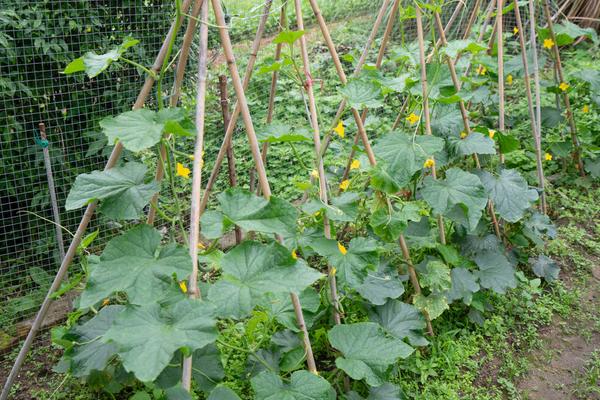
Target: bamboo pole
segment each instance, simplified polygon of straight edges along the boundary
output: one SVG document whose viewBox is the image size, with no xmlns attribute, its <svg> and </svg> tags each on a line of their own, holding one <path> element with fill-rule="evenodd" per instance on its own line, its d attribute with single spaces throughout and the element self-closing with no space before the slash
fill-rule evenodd
<svg viewBox="0 0 600 400">
<path fill-rule="evenodd" d="M 199 203 L 202 186 L 201 182 L 203 162 L 203 155 L 205 124 L 207 73 L 208 41 L 208 2 L 204 0 L 201 9 L 201 20 L 199 44 L 196 107 L 195 126 L 196 124 L 196 140 L 194 154 L 192 181 L 192 188 L 190 218 L 189 239 L 189 252 L 192 263 L 192 271 L 189 278 L 189 296 L 192 298 L 201 298 L 201 294 L 198 286 L 198 249 L 200 230 L 200 220 Z M 182 387 L 189 392 L 191 387 L 192 371 L 192 357 L 184 357 L 182 371 Z"/>
<path fill-rule="evenodd" d="M 531 82 L 529 78 L 529 67 L 527 59 L 527 48 L 525 45 L 525 33 L 523 30 L 523 23 L 521 19 L 521 14 L 517 2 L 519 0 L 514 0 L 515 4 L 515 17 L 519 31 L 519 43 L 521 46 L 521 58 L 523 61 L 523 68 L 525 88 L 525 93 L 527 96 L 527 108 L 531 125 L 531 132 L 535 146 L 536 168 L 537 171 L 538 185 L 543 195 L 544 192 L 544 171 L 542 165 L 542 151 L 538 137 L 539 135 L 534 108 L 533 99 L 531 92 Z M 543 213 L 544 206 L 540 206 Z"/>
<path fill-rule="evenodd" d="M 421 81 L 423 101 L 423 114 L 425 121 L 425 131 L 426 135 L 432 135 L 431 128 L 427 83 L 427 79 L 425 55 L 424 37 L 421 10 L 418 4 L 415 8 L 416 15 L 417 33 L 419 46 L 419 50 L 421 75 Z M 440 241 L 442 244 L 446 244 L 445 229 L 443 216 L 441 214 L 438 218 L 438 224 Z M 431 167 L 433 179 L 437 179 L 436 168 L 435 163 Z"/>
<path fill-rule="evenodd" d="M 503 8 L 504 0 L 497 0 L 496 28 L 497 34 L 497 48 L 498 70 L 498 84 L 499 106 L 499 130 L 503 135 L 505 132 L 505 98 L 504 75 L 504 58 L 503 35 Z M 504 164 L 505 159 L 503 154 L 500 151 L 500 162 Z"/>
<path fill-rule="evenodd" d="M 571 106 L 570 99 L 567 91 L 563 91 L 563 100 L 565 104 L 567 118 L 569 122 L 571 137 L 573 145 L 573 158 L 579 171 L 581 177 L 585 177 L 586 176 L 583 163 L 581 157 L 581 151 L 580 144 L 578 139 L 577 130 Z M 552 48 L 555 60 L 555 68 L 561 83 L 565 82 L 561 59 L 557 41 L 553 26 L 548 0 L 544 0 L 544 7 L 550 36 L 554 44 Z"/>
<path fill-rule="evenodd" d="M 219 75 L 219 83 L 220 103 L 222 111 L 224 125 L 225 129 L 228 127 L 230 119 L 229 106 L 229 100 L 227 90 L 227 77 L 224 75 Z M 228 144 L 227 153 L 229 182 L 231 187 L 237 187 L 237 179 L 236 166 L 232 143 L 231 139 Z M 234 227 L 236 244 L 240 244 L 242 240 L 242 232 L 239 226 Z"/>
<path fill-rule="evenodd" d="M 239 101 L 236 104 L 224 137 L 214 165 L 202 196 L 200 207 L 200 214 L 202 215 L 206 208 L 211 193 L 220 171 L 222 164 L 227 152 L 228 144 L 232 137 L 239 117 L 242 110 Z M 266 0 L 264 4 L 263 10 L 253 42 L 251 46 L 251 53 L 248 61 L 242 86 L 243 89 L 246 90 L 253 73 L 254 67 L 265 29 L 272 1 L 273 0 Z"/>
<path fill-rule="evenodd" d="M 538 183 L 541 194 L 540 195 L 540 210 L 543 214 L 547 214 L 547 202 L 545 190 L 545 183 L 543 167 L 541 159 L 541 134 L 542 130 L 541 121 L 541 98 L 539 64 L 538 57 L 536 33 L 536 12 L 533 0 L 528 0 L 529 10 L 530 32 L 530 42 L 533 55 L 534 81 L 534 86 L 536 102 L 536 125 L 535 138 L 536 150 L 538 153 L 536 163 L 538 175 Z"/>
<path fill-rule="evenodd" d="M 179 101 L 184 76 L 189 56 L 190 49 L 197 23 L 196 17 L 198 17 L 202 6 L 205 0 L 195 0 L 191 14 L 193 18 L 188 18 L 188 23 L 183 38 L 180 55 L 178 61 L 169 105 L 172 107 L 176 107 Z M 159 152 L 157 165 L 155 173 L 155 180 L 160 183 L 164 177 L 164 164 L 159 160 L 166 160 L 166 145 L 162 142 L 159 147 Z M 158 192 L 152 196 L 147 215 L 147 223 L 153 226 L 156 216 L 156 209 L 158 206 L 159 193 Z"/>
<path fill-rule="evenodd" d="M 14 363 L 0 395 L 0 400 L 6 400 L 30 348 L 51 304 L 53 293 L 58 290 L 65 275 L 76 254 L 77 250 L 98 203 L 97 201 L 93 201 L 87 207 L 59 269 L 56 274 L 54 279 L 39 310 L 28 334 Z M 159 72 L 167 52 L 171 40 L 177 33 L 182 17 L 178 21 L 174 21 L 167 35 L 151 69 L 155 74 Z M 155 82 L 154 75 L 148 75 L 133 106 L 133 110 L 142 108 Z M 115 166 L 122 152 L 123 147 L 119 141 L 114 147 L 104 169 L 109 170 Z M 182 10 L 187 12 L 192 0 L 185 0 L 182 5 Z"/>
<path fill-rule="evenodd" d="M 305 83 L 304 87 L 307 94 L 308 100 L 310 122 L 313 132 L 313 139 L 315 151 L 315 158 L 319 179 L 319 193 L 321 201 L 328 206 L 328 201 L 327 184 L 323 160 L 321 156 L 321 135 L 318 120 L 318 115 L 311 76 L 310 64 L 305 36 L 300 37 L 300 50 L 303 66 L 303 71 L 305 78 Z M 328 272 L 332 303 L 334 307 L 333 317 L 336 324 L 341 324 L 340 308 L 338 299 L 336 278 L 331 265 L 328 264 Z M 298 30 L 304 31 L 304 24 L 302 10 L 300 0 L 295 0 L 296 23 Z M 327 239 L 331 239 L 331 229 L 330 222 L 327 216 L 323 214 L 324 235 Z"/>
<path fill-rule="evenodd" d="M 260 152 L 259 145 L 253 125 L 242 82 L 236 64 L 232 46 L 222 9 L 220 0 L 211 0 L 217 25 L 219 25 L 219 32 L 225 56 L 231 76 L 242 118 L 244 123 L 256 169 L 258 174 L 259 184 L 262 191 L 263 195 L 267 199 L 271 197 L 271 192 L 268 180 Z M 296 293 L 290 293 L 295 312 L 299 326 L 303 333 L 303 341 L 306 354 L 308 368 L 310 372 L 316 373 L 317 371 L 311 344 L 302 312 L 300 301 Z"/>
</svg>

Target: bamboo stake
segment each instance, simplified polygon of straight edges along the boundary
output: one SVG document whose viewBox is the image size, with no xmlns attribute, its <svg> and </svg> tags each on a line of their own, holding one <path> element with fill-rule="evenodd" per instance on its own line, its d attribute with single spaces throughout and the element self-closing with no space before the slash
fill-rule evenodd
<svg viewBox="0 0 600 400">
<path fill-rule="evenodd" d="M 211 0 L 217 25 L 219 25 L 219 32 L 224 52 L 228 65 L 243 121 L 245 126 L 260 185 L 263 195 L 267 199 L 271 197 L 271 192 L 268 180 L 260 152 L 259 145 L 250 114 L 242 82 L 236 65 L 230 38 L 221 6 L 220 0 Z M 299 326 L 303 333 L 304 348 L 306 353 L 307 363 L 309 371 L 315 373 L 317 372 L 316 365 L 308 333 L 302 312 L 300 301 L 297 294 L 291 292 L 290 294 Z"/>
<path fill-rule="evenodd" d="M 185 33 L 184 34 L 180 53 L 178 61 L 169 105 L 172 107 L 176 107 L 180 98 L 181 90 L 190 50 L 197 22 L 196 17 L 198 17 L 201 8 L 205 0 L 195 0 L 191 15 L 194 18 L 189 18 Z M 159 160 L 165 160 L 167 150 L 165 144 L 161 143 L 159 149 L 158 161 L 155 173 L 155 180 L 160 183 L 164 177 L 164 164 Z M 154 224 L 158 202 L 159 193 L 158 192 L 152 196 L 147 215 L 147 222 L 150 226 Z"/>
<path fill-rule="evenodd" d="M 527 109 L 529 112 L 529 117 L 531 124 L 531 132 L 535 146 L 536 168 L 537 172 L 538 184 L 543 196 L 544 190 L 544 170 L 542 166 L 542 151 L 538 137 L 540 134 L 538 130 L 538 124 L 536 123 L 536 119 L 533 102 L 533 97 L 531 94 L 531 82 L 529 79 L 529 67 L 527 59 L 527 48 L 525 45 L 525 34 L 523 30 L 523 24 L 521 18 L 521 14 L 516 0 L 515 1 L 515 17 L 519 31 L 519 43 L 521 46 L 521 57 L 523 61 L 523 68 L 525 88 L 525 93 L 527 96 Z M 543 213 L 544 207 L 540 201 L 540 207 Z"/>
<path fill-rule="evenodd" d="M 203 214 L 208 203 L 208 200 L 218 176 L 224 159 L 226 155 L 228 144 L 232 137 L 239 117 L 242 110 L 238 100 L 235 106 L 221 146 L 214 165 L 202 196 L 200 207 L 200 215 Z M 252 75 L 257 56 L 265 30 L 266 24 L 268 18 L 272 0 L 266 0 L 256 33 L 251 48 L 251 52 L 246 69 L 244 79 L 242 85 L 243 89 L 246 90 Z"/>
<path fill-rule="evenodd" d="M 478 42 L 482 41 L 490 21 L 491 21 L 492 15 L 496 4 L 496 0 L 491 0 L 486 10 L 485 18 L 478 36 Z M 470 60 L 465 70 L 463 76 L 465 78 L 469 75 L 472 64 Z M 491 44 L 488 42 L 488 48 L 491 48 Z M 458 60 L 458 58 L 455 62 L 455 65 Z M 468 37 L 468 35 L 464 38 Z"/>
<path fill-rule="evenodd" d="M 268 105 L 267 110 L 266 123 L 270 124 L 273 119 L 275 98 L 277 89 L 277 85 L 279 74 L 279 70 L 274 70 L 272 74 Z M 279 21 L 279 33 L 288 28 L 287 27 L 287 0 L 283 5 L 281 9 Z M 282 54 L 283 43 L 277 43 L 275 51 L 275 61 L 277 62 L 281 60 L 281 52 Z M 262 146 L 261 154 L 265 166 L 267 161 L 267 154 L 269 145 L 266 141 Z M 254 180 L 255 182 L 254 170 L 250 170 L 250 190 L 254 192 Z"/>
<path fill-rule="evenodd" d="M 307 94 L 310 117 L 310 121 L 313 131 L 313 137 L 318 175 L 319 175 L 319 192 L 321 201 L 327 205 L 328 201 L 327 184 L 323 160 L 321 156 L 321 142 L 317 111 L 310 68 L 310 64 L 305 36 L 300 37 L 300 49 L 303 66 L 303 71 L 306 80 L 304 88 Z M 331 265 L 328 264 L 328 272 L 332 303 L 334 307 L 333 316 L 336 324 L 341 324 L 340 308 L 338 299 L 336 278 Z M 295 0 L 296 22 L 298 31 L 304 31 L 304 24 L 302 10 L 300 0 Z M 324 213 L 323 217 L 324 233 L 327 239 L 331 239 L 331 228 L 329 218 Z"/>
<path fill-rule="evenodd" d="M 497 0 L 496 31 L 497 29 L 497 48 L 498 70 L 498 84 L 499 106 L 499 130 L 503 135 L 505 132 L 505 98 L 504 75 L 504 59 L 503 36 L 503 8 L 504 0 Z M 505 159 L 503 154 L 500 151 L 500 163 L 504 164 Z"/>
<path fill-rule="evenodd" d="M 423 113 L 425 121 L 425 133 L 428 135 L 432 135 L 429 109 L 428 90 L 425 56 L 424 37 L 421 10 L 418 4 L 415 8 L 416 16 L 417 32 L 419 47 L 421 77 L 421 81 L 423 101 Z M 438 224 L 440 241 L 442 244 L 446 244 L 445 229 L 443 216 L 441 214 L 438 218 Z M 433 179 L 437 179 L 436 168 L 435 163 L 431 167 Z"/>
<path fill-rule="evenodd" d="M 0 395 L 0 400 L 6 400 L 36 335 L 47 313 L 52 300 L 52 294 L 58 290 L 71 263 L 76 254 L 79 245 L 90 221 L 93 215 L 98 202 L 93 200 L 87 207 L 59 269 L 56 274 L 54 279 L 39 310 L 28 334 L 14 363 Z M 177 34 L 180 23 L 178 21 L 173 23 L 167 35 L 151 69 L 155 74 L 159 72 L 168 49 L 172 37 Z M 134 109 L 140 109 L 144 104 L 155 82 L 153 75 L 148 75 L 132 108 Z M 122 152 L 123 146 L 119 141 L 114 147 L 105 167 L 105 170 L 113 168 L 116 164 Z M 185 0 L 182 5 L 182 9 L 185 13 L 191 4 L 191 0 Z"/>
<path fill-rule="evenodd" d="M 192 181 L 192 187 L 189 234 L 189 252 L 192 262 L 192 271 L 189 278 L 189 296 L 192 298 L 201 298 L 201 294 L 198 286 L 198 249 L 200 230 L 200 221 L 199 202 L 202 186 L 201 182 L 203 162 L 204 132 L 205 130 L 205 108 L 207 77 L 208 37 L 208 1 L 203 1 L 200 14 L 202 22 L 200 28 L 197 83 L 196 110 L 195 122 L 196 128 L 196 140 L 194 154 Z M 182 378 L 182 387 L 189 392 L 191 387 L 192 367 L 192 356 L 183 359 Z"/>
<path fill-rule="evenodd" d="M 228 126 L 230 121 L 229 104 L 227 89 L 227 77 L 224 75 L 220 75 L 219 78 L 220 105 L 222 110 L 223 119 L 225 130 Z M 237 178 L 235 160 L 233 150 L 232 141 L 230 140 L 228 144 L 227 153 L 229 182 L 231 187 L 237 187 Z M 234 227 L 236 244 L 240 244 L 242 240 L 242 232 L 239 226 Z"/>
<path fill-rule="evenodd" d="M 535 140 L 537 155 L 536 163 L 538 175 L 538 183 L 540 190 L 540 210 L 543 214 L 547 214 L 547 202 L 545 190 L 545 183 L 543 167 L 541 159 L 541 134 L 542 130 L 541 123 L 541 105 L 540 82 L 539 65 L 538 58 L 536 32 L 536 12 L 533 0 L 529 0 L 530 42 L 533 55 L 534 80 L 534 84 L 536 103 L 536 123 Z"/>
<path fill-rule="evenodd" d="M 459 1 L 455 8 L 453 13 L 447 23 L 445 28 L 443 28 L 445 32 L 449 32 L 460 12 L 464 6 L 464 2 L 460 1 Z M 427 57 L 428 64 L 435 53 L 435 50 L 439 48 L 442 43 L 441 39 L 439 39 L 435 42 L 434 47 L 430 53 Z"/>
<path fill-rule="evenodd" d="M 52 167 L 48 146 L 43 147 L 43 155 L 47 178 L 48 187 L 53 215 L 57 245 L 61 263 L 65 256 L 64 239 L 63 241 L 61 222 L 57 199 Z M 40 137 L 43 141 L 47 141 L 46 128 L 44 123 L 39 123 Z M 69 278 L 68 277 L 65 273 L 65 278 Z"/>
<path fill-rule="evenodd" d="M 573 145 L 573 158 L 579 170 L 580 176 L 584 177 L 586 176 L 583 163 L 581 157 L 581 149 L 577 134 L 577 130 L 571 106 L 570 98 L 566 90 L 563 93 L 563 100 L 565 104 L 567 118 L 569 122 L 571 137 Z M 550 36 L 554 43 L 553 47 L 552 47 L 554 55 L 555 67 L 560 81 L 559 83 L 565 82 L 561 59 L 557 41 L 553 26 L 548 0 L 544 0 L 544 8 L 548 25 Z"/>
<path fill-rule="evenodd" d="M 464 130 L 467 135 L 471 134 L 468 112 L 462 99 L 459 102 L 459 106 L 463 123 Z M 459 91 L 461 85 L 455 68 L 455 64 L 450 57 L 446 57 L 447 63 L 451 74 L 451 78 L 456 91 Z M 492 201 L 488 199 L 488 209 L 494 228 L 494 230 L 498 238 L 501 239 L 501 234 L 499 224 L 496 217 Z M 442 25 L 440 14 L 434 11 L 434 18 L 440 33 L 440 39 L 443 46 L 447 45 L 446 37 Z M 480 161 L 476 152 L 473 155 L 477 169 L 481 169 Z"/>
</svg>

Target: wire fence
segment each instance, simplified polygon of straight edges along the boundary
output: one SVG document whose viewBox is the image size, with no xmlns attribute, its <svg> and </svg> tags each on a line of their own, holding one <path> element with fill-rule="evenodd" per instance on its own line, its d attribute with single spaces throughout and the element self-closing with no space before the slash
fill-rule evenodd
<svg viewBox="0 0 600 400">
<path fill-rule="evenodd" d="M 116 63 L 106 72 L 91 80 L 83 76 L 68 76 L 61 73 L 67 63 L 88 51 L 104 52 L 130 36 L 141 40 L 128 57 L 149 66 L 163 41 L 171 21 L 173 2 L 159 0 L 101 1 L 67 0 L 42 1 L 24 0 L 17 2 L 0 0 L 0 353 L 11 348 L 27 333 L 28 321 L 36 312 L 60 263 L 42 151 L 38 138 L 38 123 L 45 123 L 66 247 L 82 216 L 82 211 L 66 212 L 63 203 L 77 174 L 103 169 L 110 150 L 97 122 L 101 119 L 130 109 L 144 79 L 142 73 L 128 64 Z M 382 0 L 325 0 L 320 2 L 325 18 L 330 21 L 333 38 L 348 70 L 359 56 Z M 307 33 L 316 81 L 321 85 L 318 94 L 323 127 L 327 127 L 340 101 L 337 90 L 340 81 L 334 78 L 333 67 L 317 28 L 311 27 Z M 224 1 L 241 72 L 246 65 L 249 47 L 247 41 L 253 37 L 263 6 L 262 1 Z M 210 171 L 223 134 L 219 100 L 217 75 L 225 72 L 226 64 L 222 62 L 218 51 L 214 51 L 211 64 L 208 102 L 210 112 L 207 116 L 206 169 Z M 267 165 L 275 192 L 291 198 L 298 195 L 298 188 L 293 185 L 302 168 L 288 149 L 281 150 L 274 148 Z M 289 120 L 292 114 L 299 122 L 306 117 L 303 101 L 292 80 L 282 75 L 275 110 L 275 120 Z M 264 124 L 269 94 L 270 75 L 259 71 L 251 82 L 248 92 L 249 104 L 259 130 Z M 233 141 L 242 185 L 248 186 L 251 157 L 240 128 Z M 476 1 L 466 1 L 457 14 L 448 39 L 461 38 Z M 416 37 L 416 27 L 410 18 L 401 19 L 393 34 L 392 46 L 409 42 Z M 105 239 L 120 229 L 119 224 L 94 217 L 88 231 L 101 230 Z M 272 36 L 277 31 L 281 2 L 275 0 L 268 20 L 266 37 Z M 256 70 L 272 62 L 274 47 L 267 38 L 260 53 Z M 193 103 L 194 77 L 190 76 L 183 95 L 183 104 L 189 106 Z M 451 18 L 458 3 L 452 2 L 445 5 L 442 17 L 444 24 Z M 314 15 L 305 1 L 304 14 L 308 24 L 314 23 Z M 193 76 L 197 51 L 194 44 L 188 69 Z M 292 3 L 287 6 L 288 19 L 293 28 L 295 18 Z M 217 185 L 220 189 L 227 186 L 227 174 L 223 171 Z M 510 12 L 506 17 L 506 29 L 513 30 L 514 18 Z M 309 157 L 313 147 L 307 145 L 297 150 Z M 214 49 L 218 41 L 217 33 L 211 30 L 210 39 Z M 192 141 L 182 144 L 182 151 L 192 151 Z M 483 0 L 480 15 L 484 13 L 487 2 Z M 340 145 L 348 150 L 351 144 Z M 169 203 L 166 195 L 160 200 Z"/>
</svg>

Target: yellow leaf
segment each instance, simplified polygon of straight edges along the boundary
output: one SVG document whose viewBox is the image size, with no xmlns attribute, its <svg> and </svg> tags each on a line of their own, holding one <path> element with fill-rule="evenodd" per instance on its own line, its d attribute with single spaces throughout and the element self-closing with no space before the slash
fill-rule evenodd
<svg viewBox="0 0 600 400">
<path fill-rule="evenodd" d="M 359 160 L 353 160 L 350 166 L 350 170 L 359 169 L 361 164 Z"/>
<path fill-rule="evenodd" d="M 553 40 L 549 38 L 546 38 L 543 43 L 543 47 L 547 49 L 552 49 L 555 44 Z"/>
<path fill-rule="evenodd" d="M 190 173 L 191 173 L 190 169 L 186 167 L 182 164 L 181 163 L 177 163 L 176 172 L 177 175 L 185 178 L 189 178 Z"/>
<path fill-rule="evenodd" d="M 186 282 L 184 281 L 180 281 L 179 284 L 180 288 L 183 293 L 187 293 L 188 289 L 187 288 Z"/>
<path fill-rule="evenodd" d="M 350 184 L 350 182 L 349 180 L 345 180 L 340 183 L 339 188 L 343 191 L 347 190 Z"/>
<path fill-rule="evenodd" d="M 419 121 L 420 117 L 415 114 L 416 113 L 412 113 L 405 119 L 412 125 L 413 125 Z"/>
<path fill-rule="evenodd" d="M 337 243 L 338 247 L 339 250 L 342 255 L 346 255 L 347 251 L 347 250 L 343 244 L 339 242 Z"/>
<path fill-rule="evenodd" d="M 344 138 L 345 136 L 345 129 L 342 121 L 339 121 L 338 125 L 333 129 L 341 138 Z"/>
</svg>

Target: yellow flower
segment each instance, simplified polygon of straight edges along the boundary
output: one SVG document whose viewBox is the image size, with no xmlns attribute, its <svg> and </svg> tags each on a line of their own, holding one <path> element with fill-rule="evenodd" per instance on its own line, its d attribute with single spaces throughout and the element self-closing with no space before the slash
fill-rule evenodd
<svg viewBox="0 0 600 400">
<path fill-rule="evenodd" d="M 189 178 L 190 173 L 191 173 L 190 169 L 186 167 L 182 164 L 181 163 L 177 163 L 176 172 L 177 175 L 185 178 Z"/>
<path fill-rule="evenodd" d="M 481 65 L 480 64 L 477 70 L 477 74 L 480 75 L 485 75 L 487 72 L 487 70 L 485 66 Z"/>
<path fill-rule="evenodd" d="M 543 47 L 547 49 L 552 49 L 555 44 L 555 43 L 552 39 L 548 38 L 549 39 L 545 39 L 543 43 Z"/>
<path fill-rule="evenodd" d="M 489 129 L 488 130 L 488 136 L 492 139 L 493 139 L 496 132 L 495 130 Z"/>
<path fill-rule="evenodd" d="M 551 161 L 553 157 L 550 153 L 545 153 L 545 156 L 544 157 L 546 161 Z"/>
<path fill-rule="evenodd" d="M 420 117 L 415 114 L 416 113 L 412 113 L 405 119 L 412 125 L 413 125 L 419 121 Z"/>
<path fill-rule="evenodd" d="M 179 284 L 180 288 L 183 293 L 187 293 L 188 289 L 187 288 L 186 282 L 184 281 L 180 281 Z"/>
<path fill-rule="evenodd" d="M 583 113 L 587 113 L 591 110 L 590 109 L 589 105 L 585 104 L 587 105 L 584 105 L 583 110 L 582 108 Z"/>
<path fill-rule="evenodd" d="M 335 267 L 331 267 L 333 268 L 330 271 L 330 276 L 333 277 L 336 275 L 337 269 Z"/>
<path fill-rule="evenodd" d="M 569 89 L 570 85 L 568 83 L 564 82 L 563 82 L 559 85 L 559 89 L 563 91 L 563 92 Z"/>
<path fill-rule="evenodd" d="M 463 130 L 460 134 L 460 138 L 463 139 L 467 137 L 469 135 L 465 132 Z"/>
<path fill-rule="evenodd" d="M 359 160 L 353 160 L 350 166 L 350 170 L 359 169 L 361 164 Z"/>
<path fill-rule="evenodd" d="M 424 168 L 432 168 L 435 164 L 435 160 L 433 158 L 429 158 L 423 163 Z"/>
<path fill-rule="evenodd" d="M 516 36 L 519 32 L 518 26 L 517 28 L 516 25 L 513 29 L 514 36 L 515 34 Z"/>
<path fill-rule="evenodd" d="M 294 249 L 291 254 L 293 255 L 291 256 L 295 259 L 299 258 L 298 257 L 295 249 Z"/>
<path fill-rule="evenodd" d="M 339 250 L 342 255 L 346 255 L 347 251 L 347 250 L 343 244 L 339 242 L 337 243 L 338 247 Z"/>
<path fill-rule="evenodd" d="M 202 250 L 206 248 L 204 244 L 202 242 L 198 242 L 197 247 L 198 249 Z"/>
<path fill-rule="evenodd" d="M 345 180 L 340 183 L 339 188 L 343 191 L 347 190 L 350 184 L 350 182 L 349 180 Z"/>
<path fill-rule="evenodd" d="M 315 169 L 313 169 L 310 174 L 313 178 L 317 179 L 319 178 L 319 174 L 317 170 Z"/>
<path fill-rule="evenodd" d="M 105 298 L 102 303 L 102 306 L 104 306 L 108 305 L 110 301 L 109 298 Z"/>
<path fill-rule="evenodd" d="M 338 125 L 333 129 L 341 138 L 344 138 L 345 136 L 345 129 L 342 121 L 339 121 Z"/>
<path fill-rule="evenodd" d="M 512 85 L 513 83 L 513 77 L 510 73 L 506 78 L 506 82 L 508 85 Z"/>
</svg>

